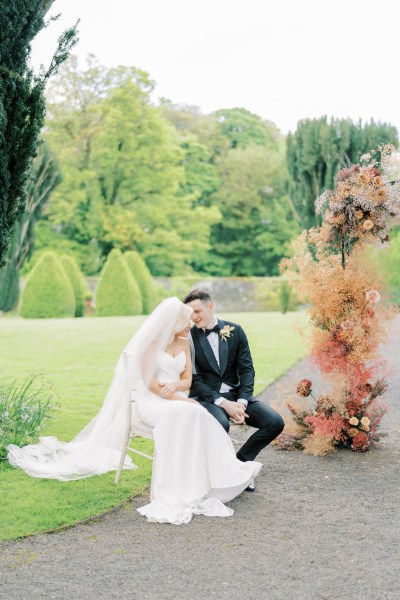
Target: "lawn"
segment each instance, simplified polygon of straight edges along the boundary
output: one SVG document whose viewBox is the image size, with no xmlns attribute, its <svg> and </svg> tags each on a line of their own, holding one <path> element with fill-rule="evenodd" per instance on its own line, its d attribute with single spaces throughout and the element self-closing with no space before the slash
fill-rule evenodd
<svg viewBox="0 0 400 600">
<path fill-rule="evenodd" d="M 122 349 L 142 322 L 144 317 L 115 317 L 107 318 L 28 320 L 17 318 L 0 318 L 0 376 L 22 381 L 31 373 L 39 373 L 52 383 L 60 405 L 54 414 L 44 425 L 41 435 L 53 435 L 64 441 L 71 440 L 98 411 L 113 375 L 113 368 Z M 66 483 L 31 478 L 22 471 L 9 468 L 7 464 L 0 465 L 0 542 L 68 525 L 105 511 L 140 492 L 149 484 L 151 473 L 151 462 L 134 455 L 134 461 L 139 467 L 134 471 L 124 471 L 119 486 L 114 484 L 114 473 Z M 280 376 L 304 354 L 304 343 L 294 330 L 294 324 L 306 322 L 302 313 L 241 313 L 219 315 L 223 318 L 241 323 L 248 336 L 256 369 L 256 394 Z M 151 450 L 151 441 L 139 440 L 137 444 L 146 450 Z"/>
</svg>

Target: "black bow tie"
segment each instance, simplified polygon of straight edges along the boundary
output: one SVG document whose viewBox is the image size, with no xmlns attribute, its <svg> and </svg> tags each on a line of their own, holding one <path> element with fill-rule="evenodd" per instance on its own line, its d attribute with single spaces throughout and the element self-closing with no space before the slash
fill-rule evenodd
<svg viewBox="0 0 400 600">
<path fill-rule="evenodd" d="M 213 332 L 218 333 L 220 332 L 220 328 L 218 324 L 217 324 L 211 329 L 205 329 L 204 332 L 206 336 Z"/>
</svg>

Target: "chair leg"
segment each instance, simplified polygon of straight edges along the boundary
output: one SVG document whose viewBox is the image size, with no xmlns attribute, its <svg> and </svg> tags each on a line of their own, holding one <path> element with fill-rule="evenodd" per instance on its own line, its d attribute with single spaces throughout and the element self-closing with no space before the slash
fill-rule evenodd
<svg viewBox="0 0 400 600">
<path fill-rule="evenodd" d="M 119 482 L 125 459 L 129 442 L 131 429 L 131 403 L 129 400 L 128 406 L 127 425 L 123 444 L 121 454 L 119 465 L 116 473 L 115 480 L 115 484 L 118 484 Z"/>
</svg>

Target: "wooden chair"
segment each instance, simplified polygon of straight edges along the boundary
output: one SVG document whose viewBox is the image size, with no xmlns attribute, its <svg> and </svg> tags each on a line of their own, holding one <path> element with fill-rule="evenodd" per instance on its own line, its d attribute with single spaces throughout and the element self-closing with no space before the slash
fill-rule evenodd
<svg viewBox="0 0 400 600">
<path fill-rule="evenodd" d="M 153 439 L 153 428 L 147 425 L 138 418 L 135 407 L 136 395 L 137 392 L 135 388 L 131 394 L 130 402 L 128 402 L 127 419 L 128 426 L 125 435 L 124 443 L 120 461 L 115 478 L 115 484 L 119 483 L 126 455 L 128 450 L 153 461 L 153 457 L 134 448 L 130 445 L 130 441 L 137 438 Z M 250 426 L 246 424 L 240 425 L 231 423 L 229 434 L 233 443 L 236 444 L 242 444 L 243 442 L 232 437 L 231 433 L 237 431 L 246 431 L 246 440 Z"/>
<path fill-rule="evenodd" d="M 137 438 L 153 439 L 153 428 L 147 425 L 140 420 L 137 415 L 135 405 L 137 391 L 135 388 L 131 393 L 131 398 L 129 403 L 128 401 L 127 418 L 128 426 L 125 435 L 124 443 L 120 461 L 115 478 L 115 483 L 118 485 L 125 460 L 125 458 L 128 450 L 140 455 L 152 461 L 153 457 L 130 446 L 130 440 Z"/>
</svg>

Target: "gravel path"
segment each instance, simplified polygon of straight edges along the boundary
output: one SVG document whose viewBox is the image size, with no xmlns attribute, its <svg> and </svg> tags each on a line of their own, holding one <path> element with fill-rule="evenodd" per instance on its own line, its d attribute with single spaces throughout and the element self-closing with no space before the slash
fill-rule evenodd
<svg viewBox="0 0 400 600">
<path fill-rule="evenodd" d="M 344 450 L 324 458 L 317 458 L 294 452 L 281 452 L 269 447 L 259 456 L 265 466 L 257 480 L 257 490 L 254 494 L 244 493 L 230 504 L 236 511 L 232 518 L 224 519 L 197 517 L 188 525 L 176 526 L 147 523 L 134 509 L 147 502 L 147 496 L 135 497 L 131 503 L 100 519 L 54 534 L 42 535 L 0 545 L 0 598 L 7 600 L 65 599 L 83 600 L 136 599 L 141 600 L 170 599 L 199 600 L 206 599 L 331 600 L 346 598 L 353 600 L 398 600 L 400 596 L 399 492 L 400 440 L 400 374 L 396 364 L 400 353 L 400 319 L 395 322 L 391 344 L 383 350 L 392 365 L 388 398 L 391 408 L 383 427 L 390 433 L 383 447 L 360 455 Z M 299 379 L 309 376 L 318 387 L 318 376 L 305 360 L 298 364 L 260 396 L 269 403 L 290 394 Z"/>
</svg>

